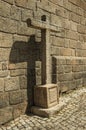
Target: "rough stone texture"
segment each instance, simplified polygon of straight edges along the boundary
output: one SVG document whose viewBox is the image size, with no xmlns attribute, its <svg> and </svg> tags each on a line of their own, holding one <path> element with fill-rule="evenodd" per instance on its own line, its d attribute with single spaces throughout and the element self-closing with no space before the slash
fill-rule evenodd
<svg viewBox="0 0 86 130">
<path fill-rule="evenodd" d="M 4 79 L 0 79 L 0 92 L 3 92 L 4 90 Z"/>
<path fill-rule="evenodd" d="M 60 98 L 60 104 L 61 102 L 63 103 L 62 106 L 58 107 L 60 106 L 57 107 L 58 109 L 57 113 L 52 117 L 49 118 L 39 117 L 35 115 L 23 115 L 14 120 L 7 124 L 7 126 L 2 126 L 0 130 L 4 130 L 2 129 L 9 130 L 7 129 L 12 130 L 12 129 L 15 130 L 21 130 L 19 129 L 26 130 L 39 130 L 37 129 L 44 130 L 58 130 L 56 129 L 61 130 L 85 130 L 86 128 L 86 99 L 85 101 L 86 95 L 86 88 L 81 88 L 83 89 L 80 89 L 70 93 L 71 94 L 62 95 Z"/>
<path fill-rule="evenodd" d="M 35 106 L 41 107 L 44 108 L 49 108 L 58 104 L 59 100 L 59 93 L 58 86 L 55 84 L 47 84 L 45 85 L 41 85 L 34 88 L 34 102 Z"/>
<path fill-rule="evenodd" d="M 5 91 L 10 91 L 14 90 L 19 89 L 19 78 L 17 77 L 13 78 L 9 78 L 5 79 Z"/>
<path fill-rule="evenodd" d="M 0 96 L 0 108 L 1 108 L 5 107 L 9 105 L 9 94 L 7 93 L 1 93 Z"/>
<path fill-rule="evenodd" d="M 51 44 L 50 50 L 51 57 L 51 61 L 52 65 L 50 65 L 52 69 L 50 73 L 52 81 L 52 83 L 58 84 L 60 92 L 64 92 L 69 91 L 78 87 L 86 86 L 86 1 L 84 0 L 27 0 L 0 0 L 0 96 L 1 100 L 0 105 L 1 106 L 0 113 L 2 113 L 0 117 L 0 123 L 3 124 L 23 113 L 28 110 L 29 111 L 34 102 L 33 101 L 33 94 L 34 86 L 42 84 L 42 61 L 42 48 L 41 40 L 42 42 L 41 35 L 41 30 L 35 29 L 28 27 L 26 22 L 28 18 L 32 18 L 39 21 L 42 15 L 47 15 L 47 22 L 55 26 L 60 29 L 60 32 L 54 33 L 56 32 L 50 32 L 50 36 L 49 41 Z M 1 118 L 5 116 L 6 114 L 6 118 Z M 23 103 L 25 105 L 23 108 Z M 26 105 L 27 103 L 28 101 L 28 105 Z M 9 114 L 9 118 L 7 117 Z"/>
<path fill-rule="evenodd" d="M 0 125 L 9 121 L 13 119 L 12 110 L 12 108 L 10 107 L 5 107 L 7 108 L 0 109 Z"/>
</svg>

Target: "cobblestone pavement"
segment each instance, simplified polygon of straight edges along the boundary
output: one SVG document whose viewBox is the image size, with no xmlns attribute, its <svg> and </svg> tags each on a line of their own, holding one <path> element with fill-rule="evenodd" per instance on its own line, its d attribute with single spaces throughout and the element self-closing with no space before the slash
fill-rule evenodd
<svg viewBox="0 0 86 130">
<path fill-rule="evenodd" d="M 86 88 L 82 88 L 64 96 L 63 96 L 62 100 L 65 101 L 69 98 L 70 99 L 72 99 L 66 104 L 68 105 L 63 108 L 65 109 L 63 109 L 58 113 L 54 116 L 50 118 L 44 118 L 33 115 L 29 116 L 25 115 L 23 115 L 13 121 L 11 121 L 8 125 L 8 126 L 1 127 L 0 130 L 86 130 Z"/>
</svg>

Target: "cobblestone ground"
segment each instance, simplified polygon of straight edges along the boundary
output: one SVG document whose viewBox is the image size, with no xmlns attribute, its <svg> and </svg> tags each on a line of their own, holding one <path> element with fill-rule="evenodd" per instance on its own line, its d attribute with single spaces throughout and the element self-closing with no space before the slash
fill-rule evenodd
<svg viewBox="0 0 86 130">
<path fill-rule="evenodd" d="M 62 96 L 65 97 L 62 99 L 66 100 L 64 99 L 72 97 L 71 98 L 72 100 L 71 101 L 67 103 L 67 107 L 66 105 L 65 108 L 61 110 L 58 114 L 50 118 L 44 118 L 32 115 L 31 116 L 23 115 L 22 116 L 18 118 L 13 121 L 10 122 L 7 127 L 5 126 L 6 127 L 1 127 L 0 130 L 86 130 L 86 90 L 84 87 L 83 90 L 77 90 L 71 93 L 72 94 L 67 94 L 66 96 Z"/>
</svg>

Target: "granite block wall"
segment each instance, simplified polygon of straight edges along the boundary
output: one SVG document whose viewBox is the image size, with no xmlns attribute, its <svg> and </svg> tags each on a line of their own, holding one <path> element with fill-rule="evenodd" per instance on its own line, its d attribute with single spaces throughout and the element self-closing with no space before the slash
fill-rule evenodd
<svg viewBox="0 0 86 130">
<path fill-rule="evenodd" d="M 0 125 L 4 124 L 20 115 L 25 113 L 30 112 L 30 108 L 33 104 L 33 89 L 35 85 L 41 84 L 41 64 L 42 59 L 41 52 L 41 31 L 39 30 L 33 29 L 27 26 L 27 22 L 26 22 L 28 18 L 33 18 L 37 20 L 41 20 L 41 15 L 46 15 L 49 23 L 60 28 L 61 31 L 57 33 L 51 32 L 50 39 L 51 44 L 51 48 L 50 53 L 51 51 L 52 65 L 52 74 L 51 72 L 52 79 L 52 83 L 58 83 L 61 93 L 79 87 L 86 86 L 86 1 L 84 0 L 0 0 Z"/>
</svg>

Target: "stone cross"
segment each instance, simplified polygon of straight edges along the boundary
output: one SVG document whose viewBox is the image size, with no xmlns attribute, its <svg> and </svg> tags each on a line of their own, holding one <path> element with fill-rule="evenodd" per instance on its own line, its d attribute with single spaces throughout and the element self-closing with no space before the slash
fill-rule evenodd
<svg viewBox="0 0 86 130">
<path fill-rule="evenodd" d="M 28 26 L 29 26 L 36 29 L 41 29 L 42 39 L 42 84 L 50 84 L 52 82 L 51 75 L 52 72 L 51 67 L 51 59 L 50 52 L 51 48 L 49 47 L 51 47 L 50 40 L 50 31 L 57 32 L 59 32 L 59 28 L 55 26 L 51 25 L 50 25 L 48 21 L 46 21 L 46 17 L 44 14 L 42 17 L 43 19 L 39 21 L 32 19 L 29 18 L 27 21 Z"/>
</svg>

